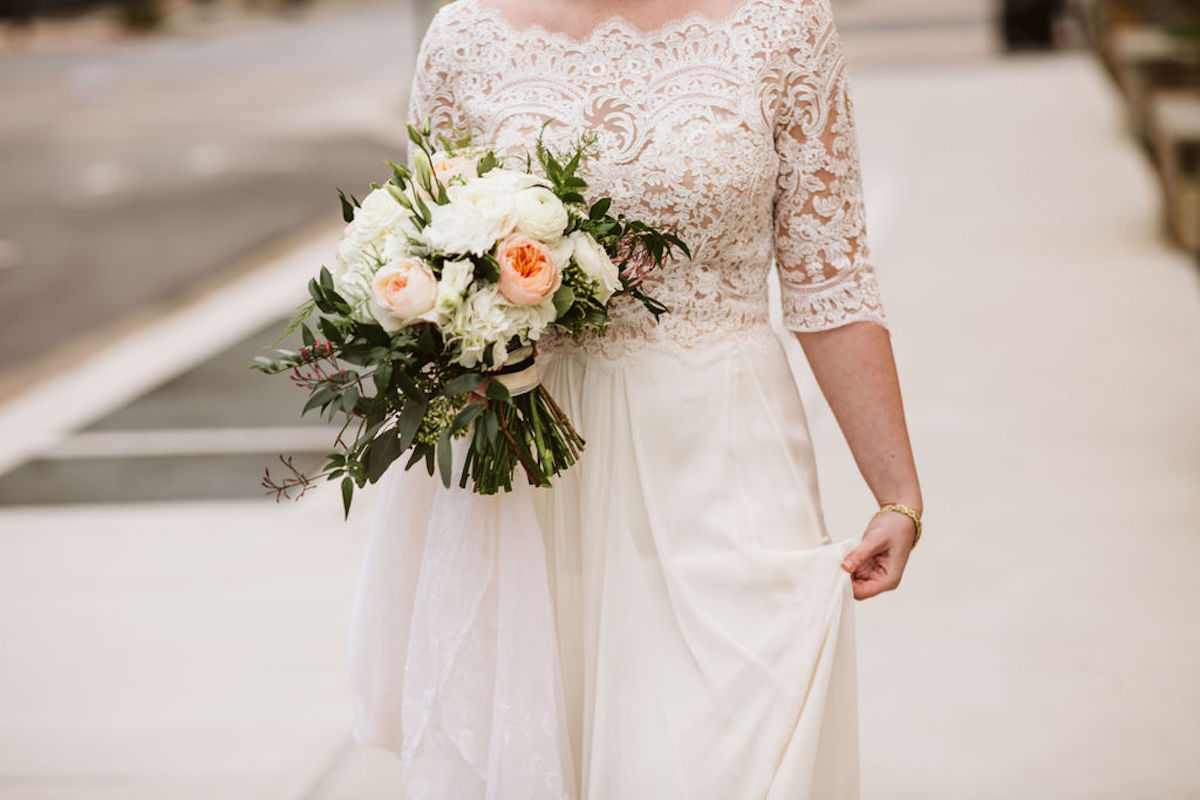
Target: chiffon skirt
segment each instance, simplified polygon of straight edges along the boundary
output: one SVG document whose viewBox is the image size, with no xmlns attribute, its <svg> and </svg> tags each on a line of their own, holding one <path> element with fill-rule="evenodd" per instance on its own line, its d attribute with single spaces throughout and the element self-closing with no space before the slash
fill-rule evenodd
<svg viewBox="0 0 1200 800">
<path fill-rule="evenodd" d="M 420 469 L 405 474 L 397 464 L 386 474 L 351 616 L 351 688 L 357 741 L 391 749 L 403 758 L 409 797 L 612 800 L 853 800 L 858 797 L 857 689 L 850 576 L 839 565 L 858 539 L 831 540 L 822 515 L 813 449 L 794 372 L 796 341 L 764 325 L 760 333 L 679 352 L 648 349 L 616 361 L 561 348 L 539 360 L 544 382 L 588 442 L 582 458 L 549 489 L 528 489 L 487 498 L 440 486 Z"/>
</svg>

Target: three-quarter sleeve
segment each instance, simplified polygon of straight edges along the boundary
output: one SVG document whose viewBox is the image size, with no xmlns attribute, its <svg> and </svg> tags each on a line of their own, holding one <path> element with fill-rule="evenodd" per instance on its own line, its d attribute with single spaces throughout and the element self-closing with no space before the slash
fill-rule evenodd
<svg viewBox="0 0 1200 800">
<path fill-rule="evenodd" d="M 804 20 L 783 48 L 780 78 L 778 113 L 775 124 L 775 145 L 779 163 L 774 209 L 775 259 L 780 281 L 784 328 L 795 331 L 815 331 L 837 327 L 854 321 L 869 320 L 889 330 L 866 237 L 865 215 L 853 105 L 844 57 L 828 0 L 801 0 Z"/>
</svg>

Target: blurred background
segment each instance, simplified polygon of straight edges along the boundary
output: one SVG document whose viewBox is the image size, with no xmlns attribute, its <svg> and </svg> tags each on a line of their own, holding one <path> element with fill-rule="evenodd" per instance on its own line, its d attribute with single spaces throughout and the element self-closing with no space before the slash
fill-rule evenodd
<svg viewBox="0 0 1200 800">
<path fill-rule="evenodd" d="M 404 154 L 403 118 L 417 44 L 435 6 L 395 0 L 0 0 L 0 578 L 0 800 L 153 798 L 331 800 L 401 797 L 395 757 L 351 742 L 344 647 L 352 592 L 371 522 L 372 490 L 357 494 L 349 522 L 325 486 L 279 504 L 258 480 L 285 452 L 303 469 L 318 466 L 332 433 L 314 417 L 300 418 L 301 392 L 247 368 L 251 357 L 268 352 L 341 227 L 335 186 L 359 193 Z M 926 532 L 900 590 L 857 607 L 864 800 L 1018 798 L 1200 799 L 1200 591 L 1192 574 L 1200 553 L 1200 10 L 1196 0 L 833 0 L 853 79 L 872 241 L 925 495 Z M 802 386 L 817 447 L 827 518 L 835 538 L 859 535 L 874 506 L 817 385 Z"/>
</svg>

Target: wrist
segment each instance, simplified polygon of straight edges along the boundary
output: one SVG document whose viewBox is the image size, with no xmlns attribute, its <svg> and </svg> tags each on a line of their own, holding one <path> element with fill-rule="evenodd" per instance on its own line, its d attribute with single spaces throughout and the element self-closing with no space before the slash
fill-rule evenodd
<svg viewBox="0 0 1200 800">
<path fill-rule="evenodd" d="M 914 496 L 897 495 L 886 498 L 878 499 L 878 505 L 881 507 L 891 504 L 898 504 L 910 508 L 919 515 L 923 515 L 923 503 L 920 495 Z"/>
</svg>

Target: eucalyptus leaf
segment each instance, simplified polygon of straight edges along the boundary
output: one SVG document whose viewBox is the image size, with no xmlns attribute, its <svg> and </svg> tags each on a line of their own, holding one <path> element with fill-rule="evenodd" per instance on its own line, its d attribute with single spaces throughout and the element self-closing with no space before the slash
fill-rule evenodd
<svg viewBox="0 0 1200 800">
<path fill-rule="evenodd" d="M 342 479 L 341 486 L 341 491 L 344 508 L 344 520 L 348 519 L 353 494 L 354 486 L 353 480 L 348 476 Z"/>
<path fill-rule="evenodd" d="M 485 404 L 477 402 L 471 402 L 457 414 L 450 427 L 451 434 L 455 434 L 464 429 L 469 425 L 485 410 Z"/>
<path fill-rule="evenodd" d="M 452 397 L 470 392 L 479 387 L 484 382 L 484 377 L 478 373 L 464 373 L 449 381 L 444 385 L 441 393 L 448 397 Z"/>
<path fill-rule="evenodd" d="M 511 393 L 505 385 L 497 381 L 493 381 L 488 384 L 486 391 L 487 398 L 500 402 L 507 403 L 512 403 L 512 398 Z"/>
<path fill-rule="evenodd" d="M 449 429 L 444 429 L 439 437 L 437 448 L 437 461 L 442 481 L 446 488 L 450 488 L 452 481 L 452 453 L 450 432 Z"/>
<path fill-rule="evenodd" d="M 424 418 L 427 410 L 427 404 L 423 402 L 407 402 L 401 412 L 398 424 L 400 435 L 399 445 L 401 451 L 407 450 L 412 444 Z"/>
</svg>

